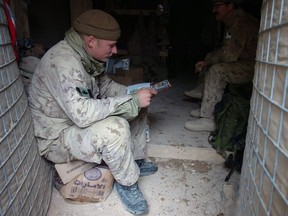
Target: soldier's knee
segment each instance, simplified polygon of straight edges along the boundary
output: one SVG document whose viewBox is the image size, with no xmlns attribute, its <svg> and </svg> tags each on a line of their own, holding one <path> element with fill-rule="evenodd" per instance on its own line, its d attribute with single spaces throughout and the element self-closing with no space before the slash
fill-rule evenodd
<svg viewBox="0 0 288 216">
<path fill-rule="evenodd" d="M 224 70 L 224 68 L 223 63 L 219 63 L 212 65 L 209 69 L 210 72 L 211 70 L 211 73 L 216 73 L 214 72 L 218 73 L 217 72 L 219 73 Z"/>
<path fill-rule="evenodd" d="M 106 129 L 110 136 L 113 135 L 117 137 L 123 137 L 130 136 L 130 127 L 128 122 L 126 119 L 116 116 L 112 116 L 105 119 L 107 120 Z"/>
</svg>

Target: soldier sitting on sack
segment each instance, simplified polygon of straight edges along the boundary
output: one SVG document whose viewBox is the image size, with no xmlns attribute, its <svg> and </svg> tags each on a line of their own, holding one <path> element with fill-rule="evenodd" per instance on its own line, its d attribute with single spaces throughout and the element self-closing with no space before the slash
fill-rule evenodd
<svg viewBox="0 0 288 216">
<path fill-rule="evenodd" d="M 64 163 L 70 160 L 80 160 L 96 164 L 104 161 L 108 166 L 115 180 L 114 187 L 125 208 L 133 214 L 143 214 L 148 212 L 148 204 L 137 184 L 139 177 L 157 172 L 157 165 L 152 162 L 146 162 L 146 120 L 147 116 L 142 109 L 149 106 L 152 98 L 158 92 L 150 88 L 139 89 L 135 94 L 128 95 L 126 86 L 116 83 L 105 74 L 105 63 L 112 55 L 117 53 L 116 44 L 121 32 L 118 22 L 109 14 L 100 10 L 88 10 L 76 19 L 72 28 L 66 32 L 64 39 L 47 51 L 36 68 L 29 91 L 29 104 L 31 108 L 34 126 L 34 131 L 38 144 L 40 154 L 47 159 L 55 163 Z"/>
</svg>

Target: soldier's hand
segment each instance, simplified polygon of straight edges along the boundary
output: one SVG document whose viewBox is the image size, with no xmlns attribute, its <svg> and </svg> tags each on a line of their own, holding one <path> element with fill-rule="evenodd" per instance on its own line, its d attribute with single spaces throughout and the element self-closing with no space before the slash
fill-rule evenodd
<svg viewBox="0 0 288 216">
<path fill-rule="evenodd" d="M 148 107 L 150 105 L 152 97 L 156 95 L 158 92 L 156 90 L 149 88 L 143 88 L 139 90 L 135 93 L 138 95 L 140 106 L 142 108 Z"/>
<path fill-rule="evenodd" d="M 207 65 L 208 64 L 204 61 L 200 61 L 196 63 L 195 66 L 195 71 L 196 73 L 200 73 L 204 71 L 206 69 Z"/>
</svg>

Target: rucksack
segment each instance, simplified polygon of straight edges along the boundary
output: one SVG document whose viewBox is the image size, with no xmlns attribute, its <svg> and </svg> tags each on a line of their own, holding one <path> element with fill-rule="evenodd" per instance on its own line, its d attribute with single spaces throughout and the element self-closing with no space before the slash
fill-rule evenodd
<svg viewBox="0 0 288 216">
<path fill-rule="evenodd" d="M 214 111 L 214 116 L 216 125 L 216 129 L 209 135 L 208 141 L 212 146 L 225 160 L 224 167 L 231 169 L 225 179 L 226 183 L 228 181 L 235 170 L 241 172 L 247 130 L 250 107 L 250 100 L 252 93 L 252 83 L 247 84 L 228 84 L 225 90 L 222 100 L 216 104 Z M 227 156 L 226 150 L 232 152 Z"/>
<path fill-rule="evenodd" d="M 216 125 L 216 129 L 209 135 L 208 141 L 212 146 L 225 160 L 225 166 L 229 168 L 235 168 L 240 172 L 242 164 L 243 154 L 244 152 L 246 135 L 248 122 L 250 107 L 250 100 L 252 92 L 252 83 L 246 84 L 228 84 L 225 90 L 222 100 L 216 104 L 214 111 L 214 117 Z M 235 154 L 227 155 L 226 151 L 232 152 Z M 235 161 L 236 158 L 241 161 Z"/>
</svg>

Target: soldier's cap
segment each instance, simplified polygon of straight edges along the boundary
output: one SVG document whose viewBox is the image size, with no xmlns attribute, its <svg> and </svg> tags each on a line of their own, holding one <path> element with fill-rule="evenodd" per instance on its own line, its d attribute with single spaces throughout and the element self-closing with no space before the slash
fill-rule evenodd
<svg viewBox="0 0 288 216">
<path fill-rule="evenodd" d="M 115 41 L 117 41 L 120 36 L 121 32 L 120 26 L 119 25 L 115 18 L 111 15 L 101 10 L 96 9 L 92 9 L 87 11 L 82 14 L 74 21 L 73 28 L 78 32 L 86 35 L 93 36 L 96 38 L 101 39 Z"/>
<path fill-rule="evenodd" d="M 224 3 L 224 4 L 229 3 L 239 4 L 241 0 L 212 0 L 213 4 L 217 4 Z"/>
</svg>

